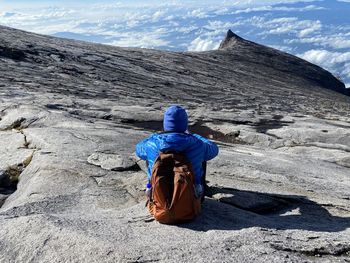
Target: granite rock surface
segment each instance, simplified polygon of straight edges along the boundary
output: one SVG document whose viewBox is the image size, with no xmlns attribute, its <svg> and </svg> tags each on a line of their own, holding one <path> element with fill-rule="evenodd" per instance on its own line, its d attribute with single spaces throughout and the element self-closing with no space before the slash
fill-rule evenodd
<svg viewBox="0 0 350 263">
<path fill-rule="evenodd" d="M 350 262 L 350 98 L 343 84 L 327 71 L 291 55 L 245 40 L 230 31 L 217 51 L 178 53 L 154 50 L 112 47 L 33 34 L 0 26 L 0 262 Z M 182 104 L 188 110 L 191 132 L 200 134 L 217 142 L 221 151 L 217 158 L 209 162 L 207 180 L 210 187 L 205 200 L 202 214 L 193 222 L 176 226 L 163 225 L 151 220 L 145 207 L 144 189 L 146 182 L 143 162 L 133 157 L 136 143 L 162 128 L 162 114 L 170 104 Z"/>
</svg>

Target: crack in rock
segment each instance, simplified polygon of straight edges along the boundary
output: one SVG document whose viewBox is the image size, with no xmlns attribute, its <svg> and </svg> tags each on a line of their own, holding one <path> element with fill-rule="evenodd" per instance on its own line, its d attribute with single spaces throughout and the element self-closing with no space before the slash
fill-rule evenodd
<svg viewBox="0 0 350 263">
<path fill-rule="evenodd" d="M 25 52 L 21 50 L 15 48 L 3 46 L 0 46 L 0 57 L 8 58 L 14 60 L 21 61 L 25 60 L 26 56 Z"/>
<path fill-rule="evenodd" d="M 312 256 L 317 257 L 329 255 L 330 256 L 334 256 L 338 257 L 343 256 L 350 256 L 350 244 L 343 244 L 339 243 L 335 245 L 331 244 L 329 244 L 325 246 L 314 247 L 308 248 L 301 247 L 293 248 L 288 247 L 282 244 L 273 243 L 269 245 L 271 246 L 271 247 L 277 250 L 288 252 L 299 253 L 308 256 Z"/>
<path fill-rule="evenodd" d="M 25 149 L 29 149 L 29 147 L 31 143 L 32 142 L 28 141 L 27 137 L 23 130 L 24 129 L 19 129 L 19 134 L 20 132 L 23 136 L 23 141 L 24 139 L 23 146 Z"/>
<path fill-rule="evenodd" d="M 13 129 L 20 130 L 22 127 L 23 122 L 27 121 L 26 120 L 26 118 L 21 117 L 14 121 L 8 126 L 1 130 L 4 131 L 11 130 Z"/>
<path fill-rule="evenodd" d="M 20 176 L 23 172 L 29 165 L 33 159 L 34 151 L 33 152 L 33 153 L 20 163 L 15 165 L 11 165 L 7 167 L 4 171 L 0 171 L 0 208 L 4 203 L 7 198 L 17 190 L 17 185 L 19 181 Z"/>
</svg>

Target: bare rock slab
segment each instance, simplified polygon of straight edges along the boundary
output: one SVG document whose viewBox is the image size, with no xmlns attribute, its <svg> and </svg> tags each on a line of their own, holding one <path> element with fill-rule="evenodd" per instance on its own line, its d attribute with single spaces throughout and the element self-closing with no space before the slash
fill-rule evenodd
<svg viewBox="0 0 350 263">
<path fill-rule="evenodd" d="M 230 32 L 219 50 L 203 52 L 172 52 L 142 49 L 120 48 L 58 38 L 41 36 L 0 26 L 0 263 L 5 262 L 248 262 L 350 262 L 350 159 L 350 97 L 345 95 L 344 85 L 331 74 L 316 66 L 287 54 L 243 39 Z M 174 102 L 188 109 L 190 131 L 216 141 L 220 148 L 218 157 L 208 162 L 207 179 L 209 186 L 201 214 L 195 221 L 177 226 L 167 226 L 151 220 L 145 204 L 144 189 L 147 181 L 145 161 L 131 157 L 137 143 L 163 128 L 163 111 Z M 1 183 L 9 180 L 9 175 L 17 179 L 9 186 Z"/>
</svg>

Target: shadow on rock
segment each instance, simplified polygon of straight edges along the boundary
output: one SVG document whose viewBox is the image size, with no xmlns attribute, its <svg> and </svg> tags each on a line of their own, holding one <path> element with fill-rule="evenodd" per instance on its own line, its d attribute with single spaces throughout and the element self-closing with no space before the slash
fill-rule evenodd
<svg viewBox="0 0 350 263">
<path fill-rule="evenodd" d="M 270 194 L 248 191 L 244 191 L 231 188 L 217 187 L 209 187 L 207 197 L 203 205 L 202 214 L 193 222 L 181 225 L 181 227 L 187 228 L 198 231 L 219 230 L 238 230 L 250 227 L 259 227 L 283 230 L 290 230 L 294 229 L 325 232 L 337 232 L 342 231 L 350 227 L 350 217 L 339 217 L 331 215 L 326 209 L 319 204 L 310 200 L 303 196 Z"/>
<path fill-rule="evenodd" d="M 222 142 L 227 143 L 246 144 L 239 139 L 240 132 L 238 131 L 231 132 L 226 134 L 217 130 L 215 130 L 207 126 L 205 122 L 199 121 L 195 123 L 188 126 L 190 133 L 198 134 L 206 138 L 208 138 Z M 140 128 L 148 130 L 152 132 L 159 132 L 159 133 L 163 132 L 163 121 L 139 121 L 131 119 L 124 119 L 120 121 L 122 123 L 130 125 L 134 127 Z M 248 123 L 247 121 L 242 123 Z"/>
</svg>

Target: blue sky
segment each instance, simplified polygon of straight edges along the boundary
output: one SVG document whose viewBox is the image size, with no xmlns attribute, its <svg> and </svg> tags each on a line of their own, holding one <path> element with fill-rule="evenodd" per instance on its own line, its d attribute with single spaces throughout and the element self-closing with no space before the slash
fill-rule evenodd
<svg viewBox="0 0 350 263">
<path fill-rule="evenodd" d="M 287 0 L 205 0 L 201 1 L 185 0 L 160 1 L 144 0 L 99 1 L 87 0 L 70 1 L 66 0 L 56 1 L 38 1 L 0 0 L 0 24 L 39 33 L 83 40 L 119 46 L 126 46 L 152 48 L 179 51 L 203 51 L 217 48 L 228 29 L 247 39 L 291 53 L 323 67 L 340 77 L 350 88 L 350 0 L 307 0 L 303 1 Z"/>
</svg>

